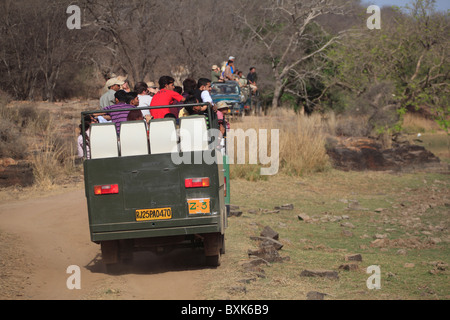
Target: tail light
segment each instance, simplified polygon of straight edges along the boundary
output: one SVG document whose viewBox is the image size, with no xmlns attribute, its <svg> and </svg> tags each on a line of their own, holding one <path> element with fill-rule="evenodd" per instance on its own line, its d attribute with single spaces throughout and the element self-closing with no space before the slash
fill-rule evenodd
<svg viewBox="0 0 450 320">
<path fill-rule="evenodd" d="M 224 197 L 228 196 L 227 195 L 227 179 L 228 178 L 224 177 Z"/>
<path fill-rule="evenodd" d="M 210 182 L 209 178 L 188 178 L 190 179 L 185 179 L 185 187 L 188 188 L 195 188 L 208 187 L 210 186 Z"/>
<path fill-rule="evenodd" d="M 114 184 L 110 185 L 104 185 L 94 186 L 94 194 L 96 195 L 113 194 L 117 194 L 119 193 L 119 189 L 118 184 Z"/>
</svg>

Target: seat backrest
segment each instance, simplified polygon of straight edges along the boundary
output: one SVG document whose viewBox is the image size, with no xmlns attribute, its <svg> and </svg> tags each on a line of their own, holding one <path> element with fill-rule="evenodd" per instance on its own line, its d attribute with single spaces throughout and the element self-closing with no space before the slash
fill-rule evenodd
<svg viewBox="0 0 450 320">
<path fill-rule="evenodd" d="M 164 118 L 162 119 L 154 119 L 150 120 L 149 127 L 149 134 L 150 150 L 151 154 L 175 153 L 178 152 L 178 141 L 176 126 L 176 120 L 172 118 Z"/>
<path fill-rule="evenodd" d="M 119 157 L 118 147 L 118 143 L 116 127 L 115 123 L 99 123 L 91 124 L 90 131 L 90 145 L 91 159 Z"/>
<path fill-rule="evenodd" d="M 180 119 L 180 148 L 182 152 L 199 151 L 208 150 L 208 134 L 206 121 L 206 117 L 203 115 L 196 115 L 192 116 L 184 117 Z"/>
<path fill-rule="evenodd" d="M 147 137 L 147 129 L 145 121 L 141 120 L 142 121 L 128 121 L 120 123 L 120 148 L 122 157 L 131 156 L 144 155 L 149 154 L 149 149 Z"/>
</svg>

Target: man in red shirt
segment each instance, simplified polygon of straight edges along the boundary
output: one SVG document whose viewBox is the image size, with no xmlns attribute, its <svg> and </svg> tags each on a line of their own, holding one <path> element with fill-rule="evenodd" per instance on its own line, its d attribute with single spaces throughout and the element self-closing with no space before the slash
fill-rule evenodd
<svg viewBox="0 0 450 320">
<path fill-rule="evenodd" d="M 162 76 L 159 80 L 160 91 L 153 96 L 150 106 L 163 106 L 172 105 L 175 101 L 179 102 L 183 102 L 187 99 L 178 93 L 174 91 L 175 86 L 174 83 L 175 80 L 169 76 Z M 159 109 L 151 109 L 151 114 L 154 119 L 164 118 L 165 114 L 171 113 L 169 108 L 163 108 Z"/>
</svg>

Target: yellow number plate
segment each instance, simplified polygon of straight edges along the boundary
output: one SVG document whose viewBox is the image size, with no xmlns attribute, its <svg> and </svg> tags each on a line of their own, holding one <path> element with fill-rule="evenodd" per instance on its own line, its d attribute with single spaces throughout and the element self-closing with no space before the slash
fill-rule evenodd
<svg viewBox="0 0 450 320">
<path fill-rule="evenodd" d="M 190 199 L 186 202 L 188 202 L 189 214 L 209 214 L 210 212 L 210 199 L 208 198 L 206 199 Z"/>
<path fill-rule="evenodd" d="M 160 208 L 156 209 L 150 209 L 136 210 L 136 221 L 144 221 L 161 220 L 165 220 L 172 219 L 172 212 L 171 208 Z"/>
</svg>

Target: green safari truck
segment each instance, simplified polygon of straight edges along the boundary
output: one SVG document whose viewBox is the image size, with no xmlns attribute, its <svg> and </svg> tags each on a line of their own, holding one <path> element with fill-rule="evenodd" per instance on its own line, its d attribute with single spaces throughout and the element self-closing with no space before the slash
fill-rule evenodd
<svg viewBox="0 0 450 320">
<path fill-rule="evenodd" d="M 84 163 L 85 193 L 87 201 L 91 241 L 101 245 L 102 259 L 107 268 L 113 270 L 123 261 L 132 259 L 133 251 L 146 250 L 158 253 L 181 247 L 203 247 L 206 263 L 211 266 L 220 266 L 220 257 L 225 251 L 224 235 L 227 224 L 227 205 L 229 205 L 229 177 L 228 166 L 223 164 L 226 157 L 219 147 L 217 129 L 217 118 L 208 103 L 206 114 L 179 118 L 152 119 L 148 124 L 143 120 L 122 122 L 117 126 L 113 123 L 97 123 L 91 124 L 87 135 L 84 125 L 84 117 L 106 111 L 82 112 L 82 133 L 84 140 Z M 148 109 L 150 108 L 136 108 L 134 109 L 108 110 L 108 113 Z"/>
</svg>

